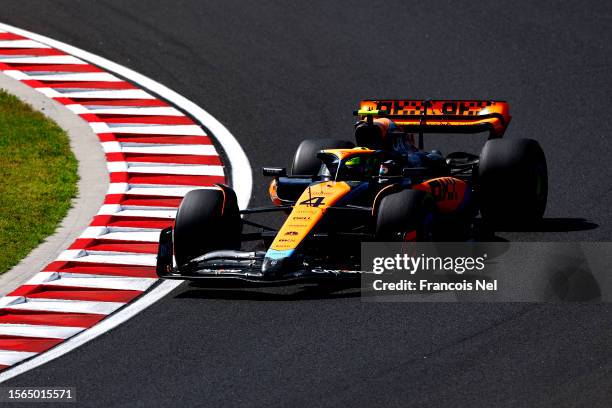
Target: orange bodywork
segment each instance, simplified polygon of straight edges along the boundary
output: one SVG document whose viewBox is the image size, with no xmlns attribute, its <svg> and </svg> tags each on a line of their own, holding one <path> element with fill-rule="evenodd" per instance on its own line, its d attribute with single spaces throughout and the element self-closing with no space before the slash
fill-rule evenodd
<svg viewBox="0 0 612 408">
<path fill-rule="evenodd" d="M 439 178 L 435 178 L 413 186 L 413 189 L 428 192 L 433 196 L 440 212 L 445 213 L 455 212 L 464 201 L 468 188 L 467 183 L 459 179 L 451 177 L 441 177 Z"/>
<path fill-rule="evenodd" d="M 278 179 L 273 179 L 270 183 L 268 191 L 269 192 L 269 196 L 271 200 L 274 205 L 278 206 L 282 205 L 282 202 L 278 196 Z"/>
<path fill-rule="evenodd" d="M 348 149 L 327 149 L 323 150 L 323 152 L 335 155 L 337 157 L 341 160 L 343 160 L 354 155 L 359 154 L 372 154 L 376 151 L 363 147 L 355 147 Z"/>
<path fill-rule="evenodd" d="M 270 248 L 277 251 L 283 251 L 295 249 L 299 244 L 318 223 L 325 213 L 328 207 L 332 206 L 340 199 L 348 193 L 351 189 L 347 183 L 341 182 L 328 181 L 313 185 L 307 188 L 302 194 L 296 203 L 292 211 L 277 234 Z"/>
<path fill-rule="evenodd" d="M 398 126 L 416 130 L 449 132 L 453 131 L 460 132 L 477 132 L 487 128 L 494 137 L 501 137 L 510 122 L 509 105 L 503 101 L 476 100 L 364 100 L 360 102 L 360 111 L 380 111 L 380 117 L 389 117 Z"/>
</svg>

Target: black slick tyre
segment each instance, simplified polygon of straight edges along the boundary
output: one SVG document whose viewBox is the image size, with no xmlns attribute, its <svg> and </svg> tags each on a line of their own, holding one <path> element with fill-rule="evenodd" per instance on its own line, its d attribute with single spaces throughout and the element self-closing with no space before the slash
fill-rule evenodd
<svg viewBox="0 0 612 408">
<path fill-rule="evenodd" d="M 334 139 L 306 139 L 300 143 L 294 156 L 291 169 L 291 174 L 297 176 L 311 177 L 317 175 L 320 169 L 322 162 L 316 157 L 318 152 L 325 149 L 348 148 L 354 147 L 353 143 L 349 141 Z"/>
<path fill-rule="evenodd" d="M 201 189 L 193 190 L 186 194 L 180 205 L 176 216 L 174 230 L 174 251 L 177 264 L 181 266 L 196 257 L 214 250 L 227 249 L 240 249 L 240 237 L 242 225 L 235 193 L 231 188 L 227 187 L 223 189 Z"/>
<path fill-rule="evenodd" d="M 402 241 L 409 238 L 418 241 L 428 241 L 432 239 L 431 230 L 435 206 L 432 196 L 424 191 L 416 190 L 402 190 L 398 192 L 390 194 L 382 198 L 377 209 L 375 236 L 378 241 Z M 412 235 L 410 238 L 408 234 Z"/>
<path fill-rule="evenodd" d="M 487 141 L 481 152 L 478 172 L 477 187 L 480 203 L 480 210 L 484 221 L 495 227 L 524 225 L 538 221 L 543 216 L 546 207 L 548 191 L 548 180 L 546 160 L 544 153 L 537 141 L 530 139 L 494 139 Z"/>
</svg>

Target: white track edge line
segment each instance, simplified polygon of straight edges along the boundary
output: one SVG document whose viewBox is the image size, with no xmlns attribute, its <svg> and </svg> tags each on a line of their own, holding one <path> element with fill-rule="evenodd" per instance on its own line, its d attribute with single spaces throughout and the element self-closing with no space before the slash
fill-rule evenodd
<svg viewBox="0 0 612 408">
<path fill-rule="evenodd" d="M 231 165 L 231 181 L 236 192 L 240 208 L 247 208 L 252 190 L 252 173 L 249 161 L 242 147 L 225 126 L 203 109 L 178 93 L 151 79 L 128 68 L 91 53 L 56 40 L 0 22 L 0 30 L 10 31 L 59 49 L 119 75 L 146 88 L 187 112 L 207 128 L 214 137 L 221 145 Z M 121 324 L 162 298 L 182 283 L 182 281 L 162 281 L 158 286 L 143 295 L 137 300 L 114 313 L 97 324 L 53 348 L 36 356 L 25 362 L 0 372 L 0 383 L 48 362 L 65 354 Z"/>
<path fill-rule="evenodd" d="M 106 318 L 99 323 L 86 330 L 83 331 L 63 342 L 53 348 L 11 368 L 6 369 L 0 373 L 0 383 L 19 375 L 59 357 L 79 347 L 125 322 L 163 297 L 180 285 L 184 281 L 171 281 L 167 280 L 162 282 L 149 292 L 143 295 L 138 299 L 132 303 L 127 304 L 124 308 Z"/>
</svg>

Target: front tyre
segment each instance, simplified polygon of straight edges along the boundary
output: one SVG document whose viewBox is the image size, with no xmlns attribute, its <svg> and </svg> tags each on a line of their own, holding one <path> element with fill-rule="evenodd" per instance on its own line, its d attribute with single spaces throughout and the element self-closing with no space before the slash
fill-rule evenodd
<svg viewBox="0 0 612 408">
<path fill-rule="evenodd" d="M 518 225 L 538 221 L 543 215 L 546 207 L 548 191 L 548 180 L 546 160 L 544 153 L 537 141 L 530 139 L 494 139 L 487 141 L 481 152 L 478 173 L 478 191 L 480 198 L 481 213 L 484 221 L 494 226 Z"/>
<path fill-rule="evenodd" d="M 231 188 L 227 187 L 221 189 L 201 189 L 193 190 L 186 194 L 180 205 L 176 217 L 174 229 L 174 250 L 176 261 L 179 266 L 183 265 L 194 258 L 214 250 L 227 249 L 239 249 L 242 225 L 235 193 Z"/>
</svg>

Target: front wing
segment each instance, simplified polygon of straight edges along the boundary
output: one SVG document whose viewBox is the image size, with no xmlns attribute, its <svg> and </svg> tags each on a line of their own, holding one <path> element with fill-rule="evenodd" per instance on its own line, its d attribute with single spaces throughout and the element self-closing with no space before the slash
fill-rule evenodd
<svg viewBox="0 0 612 408">
<path fill-rule="evenodd" d="M 209 252 L 181 266 L 174 266 L 173 255 L 172 228 L 167 228 L 161 231 L 158 252 L 156 272 L 160 278 L 182 280 L 215 282 L 219 284 L 226 283 L 241 283 L 253 286 L 275 286 L 299 283 L 315 283 L 327 281 L 359 282 L 362 273 L 369 273 L 359 270 L 327 268 L 322 265 L 303 265 L 279 275 L 262 273 L 261 266 L 266 252 L 258 251 L 251 251 L 225 250 Z"/>
</svg>

